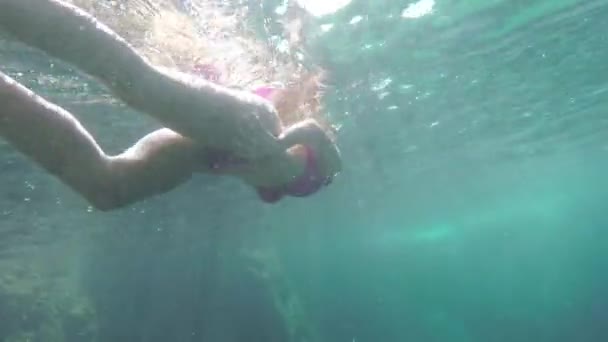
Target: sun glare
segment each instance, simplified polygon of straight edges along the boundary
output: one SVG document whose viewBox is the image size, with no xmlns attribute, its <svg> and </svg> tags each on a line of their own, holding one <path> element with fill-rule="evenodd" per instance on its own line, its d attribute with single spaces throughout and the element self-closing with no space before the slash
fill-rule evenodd
<svg viewBox="0 0 608 342">
<path fill-rule="evenodd" d="M 330 14 L 334 13 L 349 4 L 352 0 L 297 0 L 298 4 L 305 9 L 314 16 L 319 17 Z"/>
<path fill-rule="evenodd" d="M 404 18 L 412 19 L 421 17 L 428 14 L 432 13 L 433 9 L 435 5 L 435 0 L 421 0 L 417 2 L 412 4 L 411 4 L 406 8 L 402 11 L 401 17 Z"/>
</svg>

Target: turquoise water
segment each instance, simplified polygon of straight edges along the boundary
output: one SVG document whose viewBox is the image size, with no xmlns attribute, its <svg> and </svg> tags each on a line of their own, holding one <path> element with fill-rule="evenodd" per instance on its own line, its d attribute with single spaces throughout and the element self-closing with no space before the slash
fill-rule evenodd
<svg viewBox="0 0 608 342">
<path fill-rule="evenodd" d="M 0 268 L 0 339 L 23 342 L 27 334 L 45 341 L 238 341 L 417 342 L 606 341 L 607 310 L 608 222 L 606 215 L 608 156 L 608 86 L 606 17 L 608 6 L 604 1 L 436 1 L 432 13 L 418 18 L 402 18 L 409 1 L 354 1 L 340 12 L 317 19 L 311 34 L 311 53 L 332 73 L 328 112 L 340 127 L 339 137 L 346 170 L 329 189 L 309 200 L 291 200 L 272 207 L 257 202 L 253 193 L 235 181 L 202 176 L 168 194 L 111 214 L 90 211 L 82 200 L 0 141 L 3 192 L 0 196 Z M 56 61 L 51 66 L 45 56 L 4 40 L 0 46 L 0 68 L 74 112 L 110 152 L 117 152 L 155 126 L 154 122 L 98 99 L 106 93 L 99 85 Z M 42 309 L 24 319 L 17 316 L 42 297 Z"/>
</svg>

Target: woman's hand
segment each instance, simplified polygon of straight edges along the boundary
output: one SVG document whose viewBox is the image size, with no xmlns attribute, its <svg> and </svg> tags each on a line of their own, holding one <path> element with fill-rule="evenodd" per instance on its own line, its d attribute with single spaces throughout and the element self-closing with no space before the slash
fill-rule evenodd
<svg viewBox="0 0 608 342">
<path fill-rule="evenodd" d="M 319 166 L 322 172 L 329 176 L 333 176 L 342 171 L 342 164 L 341 155 L 337 146 L 332 140 L 327 133 L 314 119 L 308 119 L 287 128 L 279 137 L 279 141 L 286 150 L 297 145 L 307 145 L 313 148 L 317 155 Z"/>
</svg>

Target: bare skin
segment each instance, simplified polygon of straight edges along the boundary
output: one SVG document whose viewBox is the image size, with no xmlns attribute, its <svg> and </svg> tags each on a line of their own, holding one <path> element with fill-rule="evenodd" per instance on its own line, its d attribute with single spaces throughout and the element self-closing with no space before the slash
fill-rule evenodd
<svg viewBox="0 0 608 342">
<path fill-rule="evenodd" d="M 143 138 L 123 154 L 113 157 L 106 155 L 93 138 L 71 114 L 43 99 L 8 77 L 0 73 L 0 134 L 21 152 L 29 157 L 87 199 L 92 205 L 101 210 L 108 210 L 118 208 L 144 198 L 167 191 L 189 179 L 195 166 L 193 142 L 167 129 L 154 132 Z"/>
<path fill-rule="evenodd" d="M 222 87 L 201 79 L 168 73 L 152 66 L 123 40 L 94 18 L 72 6 L 56 0 L 0 0 L 0 30 L 5 30 L 20 40 L 74 65 L 102 81 L 112 92 L 130 106 L 155 118 L 169 128 L 158 130 L 146 136 L 125 152 L 117 156 L 107 156 L 91 136 L 70 113 L 40 97 L 0 72 L 0 135 L 21 151 L 82 195 L 93 205 L 102 210 L 118 208 L 150 196 L 166 192 L 187 180 L 196 172 L 214 172 L 205 162 L 205 154 L 211 150 L 221 150 L 246 159 L 248 163 L 221 172 L 240 178 L 252 186 L 272 186 L 285 184 L 303 172 L 305 162 L 301 145 L 308 145 L 317 151 L 321 173 L 333 176 L 341 170 L 339 150 L 314 121 L 308 120 L 284 129 L 272 104 L 254 95 Z"/>
<path fill-rule="evenodd" d="M 202 79 L 175 72 L 171 73 L 151 65 L 124 40 L 106 26 L 85 12 L 76 7 L 58 0 L 0 0 L 0 28 L 25 43 L 73 65 L 103 82 L 113 93 L 131 107 L 153 117 L 169 128 L 202 144 L 228 150 L 241 157 L 256 159 L 263 156 L 280 154 L 285 150 L 277 142 L 277 136 L 283 127 L 271 103 L 255 95 L 223 87 Z"/>
</svg>

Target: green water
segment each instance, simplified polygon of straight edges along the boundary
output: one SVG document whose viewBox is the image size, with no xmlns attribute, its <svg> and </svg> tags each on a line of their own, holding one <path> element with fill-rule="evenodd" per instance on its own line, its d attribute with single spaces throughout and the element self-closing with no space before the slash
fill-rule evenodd
<svg viewBox="0 0 608 342">
<path fill-rule="evenodd" d="M 462 1 L 436 0 L 432 14 L 413 19 L 400 17 L 410 1 L 359 1 L 332 15 L 318 18 L 311 30 L 311 54 L 330 70 L 331 78 L 328 111 L 337 124 L 346 170 L 328 190 L 308 200 L 289 200 L 272 207 L 258 202 L 251 191 L 235 181 L 202 176 L 168 194 L 114 213 L 95 213 L 78 197 L 0 141 L 2 184 L 0 198 L 0 338 L 8 341 L 62 341 L 168 341 L 479 342 L 599 342 L 608 340 L 605 325 L 608 319 L 608 236 L 606 219 L 608 156 L 608 57 L 607 4 L 599 0 Z M 0 68 L 75 113 L 110 152 L 118 152 L 155 126 L 153 122 L 114 105 L 88 102 L 106 93 L 98 85 L 56 61 L 51 68 L 45 56 L 4 40 L 0 46 Z"/>
</svg>

